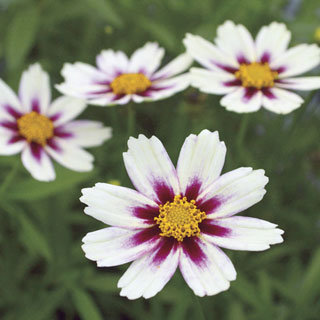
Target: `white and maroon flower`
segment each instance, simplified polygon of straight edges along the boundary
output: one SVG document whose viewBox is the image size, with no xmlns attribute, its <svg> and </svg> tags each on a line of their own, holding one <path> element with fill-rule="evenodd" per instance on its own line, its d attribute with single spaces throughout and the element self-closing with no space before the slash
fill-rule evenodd
<svg viewBox="0 0 320 320">
<path fill-rule="evenodd" d="M 184 90 L 189 84 L 189 74 L 176 75 L 186 70 L 192 64 L 192 58 L 186 53 L 180 55 L 164 67 L 157 71 L 164 55 L 164 49 L 159 47 L 157 43 L 146 43 L 143 47 L 135 51 L 129 59 L 126 54 L 120 51 L 104 50 L 97 56 L 96 60 L 97 68 L 81 62 L 77 62 L 73 64 L 66 63 L 61 72 L 66 81 L 56 86 L 58 90 L 64 94 L 84 99 L 90 104 L 103 106 L 119 104 L 125 104 L 132 100 L 137 103 L 148 101 L 163 99 L 173 95 L 178 92 Z"/>
<path fill-rule="evenodd" d="M 50 157 L 69 169 L 77 171 L 92 171 L 93 156 L 81 148 L 98 146 L 111 137 L 111 128 L 103 127 L 100 122 L 83 120 L 72 120 L 85 109 L 86 103 L 80 99 L 62 96 L 51 102 L 50 84 L 48 74 L 44 72 L 39 64 L 33 64 L 28 70 L 24 72 L 21 78 L 18 97 L 0 78 L 0 155 L 13 155 L 21 152 L 23 164 L 35 179 L 43 181 L 55 180 L 55 171 Z"/>
<path fill-rule="evenodd" d="M 236 272 L 232 263 L 220 248 L 258 251 L 268 249 L 271 244 L 281 243 L 283 230 L 276 229 L 276 225 L 263 220 L 234 215 L 250 207 L 261 200 L 266 192 L 264 188 L 268 181 L 263 170 L 252 170 L 252 168 L 240 168 L 220 176 L 225 158 L 226 148 L 224 143 L 219 141 L 218 133 L 205 130 L 198 135 L 190 135 L 185 141 L 180 153 L 177 168 L 174 167 L 162 143 L 155 137 L 148 139 L 141 134 L 138 139 L 130 138 L 128 142 L 129 151 L 124 154 L 124 161 L 129 176 L 137 191 L 127 188 L 98 182 L 93 188 L 82 189 L 83 195 L 80 200 L 87 205 L 85 213 L 111 226 L 88 234 L 84 237 L 82 246 L 87 258 L 96 261 L 99 267 L 111 267 L 134 261 L 119 281 L 118 287 L 122 288 L 120 295 L 133 299 L 141 297 L 150 298 L 160 291 L 179 267 L 184 278 L 195 294 L 200 296 L 216 294 L 229 288 L 229 282 L 236 279 Z"/>
<path fill-rule="evenodd" d="M 191 68 L 191 84 L 203 92 L 220 95 L 225 95 L 221 100 L 221 104 L 228 110 L 241 113 L 257 111 L 262 106 L 273 112 L 285 114 L 290 112 L 297 108 L 303 103 L 303 99 L 298 95 L 285 89 L 302 90 L 312 90 L 320 88 L 320 77 L 294 77 L 310 70 L 320 63 L 320 49 L 316 44 L 309 45 L 303 44 L 287 49 L 291 35 L 284 24 L 274 22 L 267 26 L 262 27 L 255 40 L 243 25 L 236 25 L 230 21 L 226 21 L 223 25 L 219 25 L 215 45 L 199 36 L 188 34 L 184 40 L 187 51 L 194 59 L 207 69 Z"/>
</svg>

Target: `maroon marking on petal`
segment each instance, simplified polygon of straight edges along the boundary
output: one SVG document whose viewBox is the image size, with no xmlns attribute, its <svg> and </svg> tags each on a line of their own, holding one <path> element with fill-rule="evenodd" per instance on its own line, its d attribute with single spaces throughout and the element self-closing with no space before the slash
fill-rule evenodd
<svg viewBox="0 0 320 320">
<path fill-rule="evenodd" d="M 134 246 L 151 240 L 155 240 L 159 238 L 159 233 L 161 232 L 157 225 L 152 227 L 144 229 L 141 231 L 135 234 L 131 239 L 131 245 Z"/>
<path fill-rule="evenodd" d="M 50 120 L 54 122 L 58 120 L 62 115 L 61 113 L 58 113 L 54 115 L 49 118 Z"/>
<path fill-rule="evenodd" d="M 13 117 L 16 119 L 20 118 L 22 115 L 23 114 L 17 111 L 12 107 L 8 105 L 4 107 L 7 112 Z"/>
<path fill-rule="evenodd" d="M 159 214 L 159 207 L 153 207 L 148 205 L 144 207 L 137 207 L 133 208 L 133 215 L 141 219 L 147 220 L 148 221 L 144 221 L 149 224 L 153 224 L 155 223 L 154 218 L 158 216 Z"/>
<path fill-rule="evenodd" d="M 16 122 L 4 121 L 2 122 L 0 122 L 0 126 L 1 126 L 13 131 L 18 131 L 18 127 Z"/>
<path fill-rule="evenodd" d="M 236 79 L 234 80 L 223 82 L 223 86 L 224 85 L 228 87 L 235 86 L 241 86 L 242 84 L 241 80 L 240 79 Z"/>
<path fill-rule="evenodd" d="M 158 265 L 164 261 L 173 249 L 175 251 L 177 248 L 177 242 L 175 238 L 171 237 L 162 237 L 159 244 L 158 245 L 159 249 L 153 258 L 152 263 L 156 265 Z"/>
<path fill-rule="evenodd" d="M 39 100 L 37 99 L 33 99 L 31 103 L 32 107 L 32 111 L 39 113 L 40 113 L 40 107 Z"/>
<path fill-rule="evenodd" d="M 115 101 L 120 99 L 124 97 L 126 95 L 122 94 L 116 94 L 111 100 L 111 101 Z"/>
<path fill-rule="evenodd" d="M 52 138 L 47 140 L 47 145 L 53 149 L 58 152 L 62 152 L 62 149 L 61 148 L 54 139 L 55 138 Z"/>
<path fill-rule="evenodd" d="M 186 236 L 181 243 L 182 248 L 184 252 L 195 264 L 200 265 L 204 265 L 206 261 L 206 256 L 202 249 L 201 249 L 199 244 L 200 240 L 196 237 L 192 237 L 188 238 Z"/>
<path fill-rule="evenodd" d="M 190 183 L 186 189 L 185 193 L 185 197 L 186 195 L 188 201 L 194 200 L 198 197 L 200 188 L 201 188 L 201 183 L 196 179 L 195 179 Z"/>
<path fill-rule="evenodd" d="M 214 212 L 222 203 L 222 201 L 217 198 L 214 197 L 204 202 L 196 203 L 197 208 L 203 211 L 207 214 L 210 214 Z"/>
<path fill-rule="evenodd" d="M 199 226 L 201 232 L 207 234 L 214 236 L 224 237 L 229 235 L 231 233 L 231 229 L 225 227 L 219 226 L 220 225 L 214 223 L 211 219 L 206 219 L 200 223 Z"/>
<path fill-rule="evenodd" d="M 154 185 L 154 189 L 160 201 L 160 203 L 164 204 L 169 201 L 169 202 L 173 201 L 175 195 L 172 188 L 163 182 L 158 182 Z"/>
<path fill-rule="evenodd" d="M 62 138 L 68 138 L 73 137 L 73 133 L 65 131 L 65 128 L 61 127 L 58 127 L 54 129 L 54 136 Z"/>
<path fill-rule="evenodd" d="M 253 87 L 248 87 L 246 88 L 245 89 L 245 93 L 244 97 L 246 101 L 249 101 L 257 92 L 259 90 Z"/>
<path fill-rule="evenodd" d="M 112 89 L 111 88 L 108 88 L 104 89 L 96 91 L 90 91 L 85 94 L 95 95 L 99 95 L 108 93 L 112 92 Z"/>
<path fill-rule="evenodd" d="M 261 63 L 269 63 L 271 59 L 270 53 L 269 52 L 265 52 L 262 56 L 260 60 Z"/>
<path fill-rule="evenodd" d="M 25 138 L 19 135 L 16 135 L 11 138 L 10 139 L 8 142 L 8 144 L 12 144 L 20 141 L 25 140 Z"/>
<path fill-rule="evenodd" d="M 40 163 L 41 159 L 41 157 L 43 150 L 42 146 L 39 144 L 32 142 L 30 145 L 32 155 L 34 156 L 36 160 Z"/>
<path fill-rule="evenodd" d="M 267 97 L 270 99 L 276 99 L 276 97 L 273 93 L 269 88 L 262 88 L 262 93 Z"/>
<path fill-rule="evenodd" d="M 225 71 L 233 74 L 237 71 L 238 71 L 238 69 L 230 66 L 223 65 L 219 63 L 217 63 L 213 61 L 213 65 L 214 64 L 221 69 Z"/>
<path fill-rule="evenodd" d="M 250 61 L 246 60 L 248 59 L 246 58 L 242 55 L 241 55 L 237 57 L 237 62 L 238 60 L 239 64 L 250 64 Z"/>
<path fill-rule="evenodd" d="M 279 74 L 284 72 L 284 70 L 285 72 L 287 68 L 283 66 L 281 67 L 277 68 L 279 69 L 274 69 L 271 71 L 275 71 Z"/>
</svg>

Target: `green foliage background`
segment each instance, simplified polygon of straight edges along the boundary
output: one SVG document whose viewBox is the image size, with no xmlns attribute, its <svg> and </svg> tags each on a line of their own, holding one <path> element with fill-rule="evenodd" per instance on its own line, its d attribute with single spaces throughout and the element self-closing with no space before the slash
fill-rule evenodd
<svg viewBox="0 0 320 320">
<path fill-rule="evenodd" d="M 51 183 L 40 183 L 32 179 L 22 166 L 19 157 L 0 157 L 0 256 L 0 318 L 5 320 L 78 319 L 89 320 L 112 319 L 200 319 L 201 308 L 206 319 L 234 320 L 307 319 L 320 319 L 320 248 L 319 244 L 320 170 L 319 124 L 320 118 L 320 94 L 304 94 L 308 101 L 298 110 L 285 117 L 262 110 L 254 114 L 244 115 L 228 112 L 219 105 L 219 97 L 204 95 L 191 88 L 184 92 L 163 101 L 133 106 L 136 119 L 133 128 L 128 128 L 128 106 L 105 108 L 90 106 L 81 117 L 100 120 L 114 128 L 114 137 L 103 146 L 92 150 L 96 158 L 94 171 L 86 174 L 69 171 L 57 165 L 57 180 Z M 81 188 L 91 186 L 96 182 L 117 179 L 125 186 L 130 186 L 122 160 L 122 152 L 127 150 L 128 129 L 135 136 L 140 133 L 158 136 L 164 143 L 171 157 L 175 162 L 185 137 L 191 133 L 198 133 L 204 128 L 218 130 L 228 149 L 224 172 L 243 166 L 265 169 L 270 179 L 264 200 L 247 210 L 244 214 L 272 221 L 285 230 L 285 242 L 265 252 L 233 252 L 225 249 L 235 265 L 239 276 L 227 292 L 197 300 L 178 272 L 160 294 L 149 300 L 130 301 L 119 296 L 116 282 L 127 266 L 98 269 L 93 262 L 86 260 L 80 247 L 82 238 L 87 232 L 99 229 L 104 225 L 83 214 L 83 206 L 78 200 Z M 52 83 L 62 82 L 60 71 L 64 62 L 84 61 L 93 64 L 96 55 L 104 48 L 124 50 L 129 54 L 148 41 L 157 41 L 166 48 L 168 61 L 184 50 L 181 40 L 187 31 L 212 39 L 218 25 L 228 19 L 245 24 L 254 34 L 263 25 L 275 20 L 285 22 L 294 34 L 291 45 L 301 42 L 314 43 L 314 31 L 320 24 L 320 4 L 318 0 L 299 1 L 275 0 L 264 1 L 256 0 L 108 0 L 0 0 L 0 76 L 16 90 L 21 73 L 30 64 L 37 61 L 50 73 Z"/>
</svg>

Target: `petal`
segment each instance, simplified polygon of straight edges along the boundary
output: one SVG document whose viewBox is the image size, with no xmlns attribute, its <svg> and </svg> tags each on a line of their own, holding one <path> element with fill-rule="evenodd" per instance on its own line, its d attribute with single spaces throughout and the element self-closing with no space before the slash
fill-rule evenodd
<svg viewBox="0 0 320 320">
<path fill-rule="evenodd" d="M 133 54 L 130 59 L 128 71 L 130 73 L 144 73 L 148 76 L 151 76 L 160 65 L 162 59 L 164 55 L 164 49 L 159 47 L 157 43 L 153 42 L 147 42 L 143 47 L 136 50 Z"/>
<path fill-rule="evenodd" d="M 199 63 L 209 69 L 222 72 L 224 66 L 232 68 L 236 71 L 238 69 L 239 65 L 236 59 L 232 56 L 232 52 L 222 52 L 215 45 L 201 37 L 191 34 L 187 34 L 183 41 L 188 53 Z"/>
<path fill-rule="evenodd" d="M 140 231 L 113 227 L 109 227 L 93 232 L 88 233 L 83 239 L 83 243 L 82 248 L 85 253 L 85 256 L 89 259 L 97 262 L 97 267 L 108 267 L 115 266 L 127 263 L 139 258 L 153 250 L 158 243 L 160 239 L 155 240 L 151 239 L 141 243 L 136 243 L 135 237 Z"/>
<path fill-rule="evenodd" d="M 109 127 L 104 127 L 102 123 L 97 121 L 83 120 L 78 120 L 76 121 L 72 121 L 61 127 L 60 127 L 63 132 L 70 133 L 71 135 L 72 142 L 82 147 L 90 147 L 99 146 L 103 144 L 107 140 L 111 138 L 112 134 L 112 129 Z"/>
<path fill-rule="evenodd" d="M 196 199 L 199 193 L 200 193 L 204 190 L 219 177 L 225 160 L 226 148 L 224 142 L 220 142 L 218 132 L 211 132 L 207 130 L 203 130 L 198 136 L 192 134 L 187 137 L 181 149 L 177 165 L 177 171 L 181 188 L 181 192 L 186 195 L 188 199 Z"/>
<path fill-rule="evenodd" d="M 206 93 L 215 94 L 226 94 L 235 91 L 235 85 L 228 85 L 236 82 L 236 78 L 233 74 L 227 73 L 214 72 L 209 70 L 198 68 L 192 68 L 190 74 L 191 72 L 191 85 L 197 88 L 201 91 Z"/>
<path fill-rule="evenodd" d="M 83 112 L 83 111 L 86 107 L 86 103 L 84 100 L 76 98 L 64 96 L 62 96 L 53 101 L 49 109 L 48 114 L 50 117 L 54 118 L 54 123 L 55 127 L 56 127 L 69 121 L 73 119 Z"/>
<path fill-rule="evenodd" d="M 193 61 L 192 57 L 187 53 L 183 53 L 170 62 L 165 66 L 158 71 L 152 76 L 152 80 L 155 79 L 164 78 L 168 78 L 178 74 L 184 71 L 189 68 Z"/>
<path fill-rule="evenodd" d="M 247 88 L 240 87 L 225 96 L 220 100 L 220 104 L 225 107 L 229 111 L 233 111 L 239 113 L 243 113 L 254 112 L 260 109 L 262 104 L 262 94 L 260 90 L 258 90 Z"/>
<path fill-rule="evenodd" d="M 210 234 L 210 228 L 205 229 L 203 237 L 208 241 L 220 247 L 235 250 L 258 251 L 269 249 L 270 245 L 283 242 L 283 238 L 281 236 L 284 232 L 280 229 L 276 228 L 276 225 L 266 221 L 254 218 L 237 216 L 237 217 L 224 218 L 220 219 L 213 219 L 209 221 L 212 226 L 217 226 L 229 230 L 221 236 L 213 234 Z"/>
<path fill-rule="evenodd" d="M 10 87 L 1 79 L 0 80 L 0 118 L 1 120 L 6 119 L 10 119 L 15 118 L 8 111 L 8 107 L 14 111 L 20 113 L 22 112 L 22 108 L 20 102 L 17 97 L 16 95 Z"/>
<path fill-rule="evenodd" d="M 196 202 L 200 204 L 199 206 L 210 208 L 210 203 L 214 202 L 217 204 L 211 207 L 212 209 L 206 210 L 207 218 L 213 219 L 214 218 L 230 216 L 234 215 L 250 207 L 261 200 L 266 192 L 264 188 L 268 182 L 268 178 L 264 174 L 264 170 L 254 170 L 251 168 L 239 168 L 223 175 L 205 190 L 199 197 Z"/>
<path fill-rule="evenodd" d="M 281 114 L 287 114 L 301 106 L 302 102 L 303 104 L 303 99 L 298 95 L 289 91 L 283 89 L 277 88 L 273 88 L 269 89 L 268 95 L 264 95 L 262 99 L 262 103 L 264 107 L 270 111 Z"/>
<path fill-rule="evenodd" d="M 128 66 L 129 62 L 128 58 L 124 52 L 120 51 L 114 51 L 110 49 L 108 50 L 104 50 L 97 56 L 96 61 L 98 68 L 109 76 L 110 79 L 112 79 L 119 74 L 128 72 Z"/>
<path fill-rule="evenodd" d="M 320 77 L 302 77 L 298 78 L 288 78 L 284 79 L 279 82 L 276 83 L 276 87 L 287 89 L 298 90 L 312 90 L 319 89 L 320 87 Z"/>
<path fill-rule="evenodd" d="M 18 153 L 22 151 L 26 145 L 26 141 L 23 139 L 20 140 L 16 134 L 8 131 L 9 130 L 0 130 L 0 155 L 13 155 Z"/>
<path fill-rule="evenodd" d="M 270 63 L 270 67 L 276 70 L 281 68 L 281 69 L 285 70 L 279 74 L 279 78 L 281 79 L 298 75 L 306 72 L 312 69 L 317 66 L 320 62 L 320 49 L 316 44 L 311 45 L 301 44 L 290 49 L 285 52 L 279 56 L 275 60 Z"/>
<path fill-rule="evenodd" d="M 92 163 L 94 159 L 92 155 L 86 151 L 75 145 L 69 141 L 54 137 L 54 142 L 50 145 L 48 144 L 45 148 L 49 155 L 53 158 L 63 166 L 71 170 L 82 172 L 90 171 L 94 168 Z"/>
<path fill-rule="evenodd" d="M 106 224 L 113 226 L 129 228 L 140 228 L 149 227 L 151 224 L 146 224 L 146 220 L 143 220 L 138 214 L 144 209 L 146 215 L 150 209 L 150 216 L 152 216 L 152 210 L 154 207 L 157 211 L 158 206 L 155 202 L 151 200 L 134 190 L 128 188 L 102 183 L 98 183 L 92 188 L 81 189 L 83 195 L 79 200 L 89 206 L 85 209 L 85 213 L 101 221 Z"/>
<path fill-rule="evenodd" d="M 25 147 L 22 152 L 22 161 L 24 166 L 30 173 L 34 179 L 41 181 L 51 181 L 55 179 L 55 173 L 53 165 L 51 160 L 45 151 L 40 145 L 32 143 L 33 144 L 25 144 Z"/>
<path fill-rule="evenodd" d="M 236 25 L 231 21 L 226 21 L 223 25 L 219 26 L 217 30 L 217 37 L 215 41 L 219 49 L 225 53 L 231 55 L 239 62 L 246 61 L 251 62 L 256 60 L 256 52 L 254 42 L 251 35 L 246 28 L 242 25 Z"/>
<path fill-rule="evenodd" d="M 147 299 L 152 297 L 162 290 L 165 285 L 171 278 L 175 272 L 178 265 L 180 251 L 173 244 L 173 242 L 170 238 L 165 240 L 163 237 L 161 242 L 158 246 L 157 250 L 154 250 L 152 254 L 148 254 L 141 258 L 133 262 L 118 282 L 118 287 L 121 288 L 120 296 L 125 296 L 129 299 L 136 299 L 140 297 L 143 297 Z"/>
<path fill-rule="evenodd" d="M 182 250 L 179 263 L 180 270 L 189 287 L 193 290 L 195 294 L 202 297 L 206 295 L 210 296 L 226 290 L 230 287 L 230 282 L 236 279 L 236 272 L 231 261 L 220 249 L 206 241 L 204 241 L 199 238 L 185 238 L 182 244 Z"/>
<path fill-rule="evenodd" d="M 128 152 L 123 154 L 125 166 L 129 176 L 133 184 L 137 190 L 149 198 L 159 203 L 164 203 L 173 199 L 175 195 L 180 194 L 178 179 L 175 169 L 165 149 L 160 140 L 154 136 L 148 139 L 143 135 L 139 135 L 138 139 L 131 137 L 128 142 Z"/>
<path fill-rule="evenodd" d="M 51 95 L 50 82 L 48 74 L 41 68 L 40 64 L 37 63 L 30 66 L 28 70 L 23 72 L 20 82 L 19 91 L 19 96 L 21 101 L 22 107 L 25 112 L 29 112 L 33 110 L 41 113 L 46 114 L 51 100 Z"/>
<path fill-rule="evenodd" d="M 272 61 L 276 59 L 280 55 L 285 52 L 287 48 L 291 38 L 291 32 L 287 29 L 286 25 L 282 23 L 273 22 L 267 26 L 263 26 L 260 30 L 256 38 L 255 45 L 256 43 L 257 57 L 258 61 L 263 60 L 267 60 L 266 62 Z"/>
</svg>

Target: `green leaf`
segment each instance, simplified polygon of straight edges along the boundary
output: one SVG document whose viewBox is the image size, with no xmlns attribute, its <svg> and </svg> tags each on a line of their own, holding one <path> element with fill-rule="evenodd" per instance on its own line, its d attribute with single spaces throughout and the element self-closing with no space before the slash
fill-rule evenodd
<svg viewBox="0 0 320 320">
<path fill-rule="evenodd" d="M 72 293 L 72 298 L 76 308 L 82 320 L 103 320 L 103 318 L 99 310 L 94 301 L 91 297 L 87 292 L 83 290 L 78 288 L 74 288 L 71 293 Z"/>
<path fill-rule="evenodd" d="M 84 286 L 89 289 L 97 291 L 111 293 L 115 293 L 119 291 L 117 287 L 117 283 L 119 279 L 120 276 L 117 274 L 99 275 L 95 275 L 88 278 L 84 280 Z"/>
<path fill-rule="evenodd" d="M 8 27 L 7 34 L 5 40 L 6 45 L 5 48 L 5 56 L 8 63 L 9 69 L 14 69 L 20 66 L 23 62 L 26 56 L 34 43 L 36 36 L 37 30 L 39 23 L 39 13 L 36 6 L 31 6 L 21 11 L 18 11 L 11 21 Z"/>
</svg>

